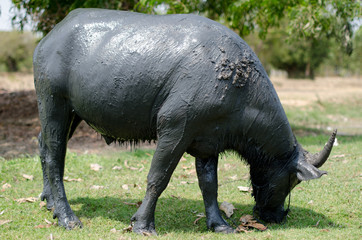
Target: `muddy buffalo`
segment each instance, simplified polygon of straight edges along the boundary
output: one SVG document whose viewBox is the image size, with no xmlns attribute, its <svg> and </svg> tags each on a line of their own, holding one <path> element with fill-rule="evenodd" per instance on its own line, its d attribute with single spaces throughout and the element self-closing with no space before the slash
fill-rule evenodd
<svg viewBox="0 0 362 240">
<path fill-rule="evenodd" d="M 254 210 L 260 218 L 268 222 L 281 222 L 286 214 L 283 205 L 288 193 L 300 182 L 321 177 L 325 172 L 318 169 L 328 158 L 336 135 L 335 131 L 321 152 L 316 154 L 310 154 L 297 142 L 275 90 L 257 56 L 237 34 L 217 22 L 195 15 L 176 15 L 156 16 L 111 10 L 79 9 L 73 11 L 48 34 L 38 45 L 34 54 L 34 73 L 41 127 L 39 142 L 44 184 L 42 199 L 46 199 L 48 209 L 54 208 L 54 217 L 58 218 L 58 224 L 68 229 L 83 226 L 68 203 L 63 184 L 64 165 L 67 143 L 82 120 L 102 135 L 108 144 L 114 141 L 140 141 L 157 140 L 157 145 L 147 179 L 147 191 L 141 205 L 132 218 L 134 232 L 156 234 L 154 215 L 157 200 L 169 182 L 170 178 L 182 155 L 186 152 L 195 157 L 197 174 L 204 201 L 208 227 L 216 232 L 234 232 L 220 214 L 217 199 L 217 173 L 218 155 L 226 150 L 234 150 L 249 164 L 254 197 L 256 202 Z"/>
</svg>

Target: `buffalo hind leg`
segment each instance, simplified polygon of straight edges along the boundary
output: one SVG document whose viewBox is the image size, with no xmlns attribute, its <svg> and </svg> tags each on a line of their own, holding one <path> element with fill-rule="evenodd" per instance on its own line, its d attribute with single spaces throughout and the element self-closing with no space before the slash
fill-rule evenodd
<svg viewBox="0 0 362 240">
<path fill-rule="evenodd" d="M 42 139 L 41 133 L 40 132 L 38 139 L 40 152 L 40 156 L 43 175 L 43 191 L 41 195 L 41 199 L 42 201 L 46 200 L 47 204 L 47 209 L 50 210 L 54 210 L 54 199 L 52 194 L 50 185 L 46 169 L 46 152 L 47 154 L 46 148 Z M 76 115 L 73 120 L 71 124 L 71 128 L 69 134 L 69 140 L 73 134 L 77 126 L 78 126 L 81 121 L 81 119 Z"/>
<path fill-rule="evenodd" d="M 206 215 L 207 221 L 207 227 L 210 229 L 214 229 L 215 232 L 231 233 L 235 232 L 233 228 L 229 226 L 227 222 L 222 218 L 218 205 L 217 198 L 217 191 L 218 187 L 217 176 L 217 170 L 218 158 L 216 155 L 215 157 L 205 158 L 196 158 L 196 167 L 199 184 L 202 194 L 204 201 Z"/>
<path fill-rule="evenodd" d="M 45 96 L 38 101 L 39 114 L 42 128 L 39 137 L 40 156 L 42 164 L 44 189 L 43 188 L 42 199 L 47 199 L 47 208 L 54 208 L 54 218 L 58 218 L 58 224 L 68 229 L 72 229 L 76 227 L 82 227 L 82 224 L 72 211 L 66 197 L 63 181 L 66 147 L 72 124 L 75 117 L 65 99 L 61 97 L 57 97 L 52 95 L 53 96 Z M 76 119 L 74 127 L 80 122 L 76 123 Z"/>
<path fill-rule="evenodd" d="M 41 201 L 47 200 L 46 201 L 47 205 L 46 205 L 48 210 L 54 210 L 54 199 L 52 193 L 50 184 L 49 179 L 47 173 L 46 160 L 46 156 L 47 152 L 46 148 L 42 139 L 42 134 L 40 133 L 38 138 L 40 154 L 41 165 L 43 174 L 43 191 L 41 195 Z"/>
</svg>

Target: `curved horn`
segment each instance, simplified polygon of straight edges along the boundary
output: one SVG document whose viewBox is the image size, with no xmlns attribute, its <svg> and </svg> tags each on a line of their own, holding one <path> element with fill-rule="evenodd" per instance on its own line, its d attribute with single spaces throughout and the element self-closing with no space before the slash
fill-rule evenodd
<svg viewBox="0 0 362 240">
<path fill-rule="evenodd" d="M 335 129 L 332 134 L 329 140 L 321 152 L 311 155 L 306 158 L 307 162 L 318 168 L 322 166 L 326 161 L 328 158 L 333 147 L 333 146 L 337 132 L 337 129 Z"/>
</svg>

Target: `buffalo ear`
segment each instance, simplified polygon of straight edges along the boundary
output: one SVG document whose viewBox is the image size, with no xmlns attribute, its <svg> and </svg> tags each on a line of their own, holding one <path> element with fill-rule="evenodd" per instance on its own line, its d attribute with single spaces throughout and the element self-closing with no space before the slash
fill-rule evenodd
<svg viewBox="0 0 362 240">
<path fill-rule="evenodd" d="M 298 180 L 302 181 L 306 181 L 316 179 L 321 177 L 323 175 L 328 173 L 326 171 L 322 171 L 310 164 L 303 160 L 302 161 L 298 161 L 296 172 L 296 173 Z"/>
</svg>

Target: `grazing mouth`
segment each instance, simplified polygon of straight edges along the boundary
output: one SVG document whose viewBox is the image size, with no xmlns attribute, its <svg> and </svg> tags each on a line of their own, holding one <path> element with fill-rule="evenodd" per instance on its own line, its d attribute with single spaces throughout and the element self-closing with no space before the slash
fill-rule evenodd
<svg viewBox="0 0 362 240">
<path fill-rule="evenodd" d="M 261 218 L 259 219 L 268 223 L 279 223 L 283 222 L 286 218 L 287 214 L 288 214 L 289 210 L 284 210 L 284 206 L 280 206 L 274 209 L 261 208 L 256 205 L 255 207 L 254 205 L 253 213 L 256 217 Z"/>
</svg>

